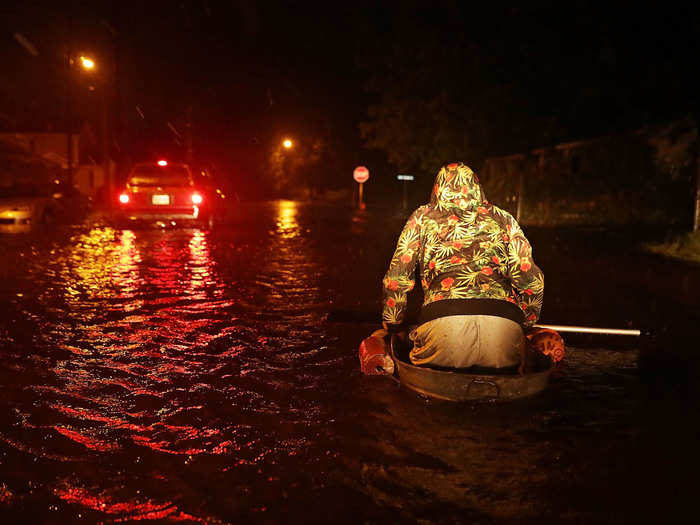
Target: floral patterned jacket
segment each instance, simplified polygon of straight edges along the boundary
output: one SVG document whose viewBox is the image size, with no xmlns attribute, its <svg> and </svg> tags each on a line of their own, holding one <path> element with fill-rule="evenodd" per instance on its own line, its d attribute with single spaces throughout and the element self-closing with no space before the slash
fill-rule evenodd
<svg viewBox="0 0 700 525">
<path fill-rule="evenodd" d="M 461 162 L 442 167 L 437 175 L 430 202 L 414 211 L 403 228 L 388 270 L 383 281 L 383 321 L 392 326 L 404 322 L 408 294 L 415 286 L 414 268 L 419 265 L 425 305 L 447 299 L 497 299 L 514 303 L 524 312 L 524 326 L 530 326 L 538 320 L 543 301 L 544 283 L 543 273 L 534 263 L 530 244 L 515 219 L 507 212 L 488 202 L 474 172 Z"/>
</svg>

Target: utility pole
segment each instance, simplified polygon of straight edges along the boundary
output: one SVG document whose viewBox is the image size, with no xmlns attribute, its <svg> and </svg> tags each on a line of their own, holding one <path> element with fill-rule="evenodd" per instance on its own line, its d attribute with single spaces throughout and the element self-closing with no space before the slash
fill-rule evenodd
<svg viewBox="0 0 700 525">
<path fill-rule="evenodd" d="M 188 105 L 186 112 L 186 120 L 185 139 L 186 157 L 186 161 L 191 170 L 193 168 L 193 140 L 192 135 L 193 131 L 192 118 L 192 106 Z"/>
<path fill-rule="evenodd" d="M 110 168 L 109 144 L 108 131 L 107 88 L 107 82 L 103 80 L 101 84 L 101 136 L 102 164 L 103 174 L 105 178 L 107 189 L 107 205 L 110 209 L 112 204 L 113 186 L 112 176 Z"/>
<path fill-rule="evenodd" d="M 73 151 L 72 128 L 72 51 L 70 41 L 70 24 L 69 27 L 69 34 L 67 38 L 65 73 L 66 77 L 65 82 L 65 94 L 66 98 L 65 103 L 65 116 L 66 150 L 67 167 L 66 176 L 66 182 L 69 186 L 73 186 Z"/>
<path fill-rule="evenodd" d="M 700 136 L 697 140 L 696 157 L 695 189 L 695 199 L 694 216 L 693 231 L 696 232 L 700 231 Z"/>
<path fill-rule="evenodd" d="M 408 207 L 408 182 L 414 180 L 414 176 L 406 174 L 397 174 L 397 180 L 402 181 L 402 209 L 405 211 Z"/>
</svg>

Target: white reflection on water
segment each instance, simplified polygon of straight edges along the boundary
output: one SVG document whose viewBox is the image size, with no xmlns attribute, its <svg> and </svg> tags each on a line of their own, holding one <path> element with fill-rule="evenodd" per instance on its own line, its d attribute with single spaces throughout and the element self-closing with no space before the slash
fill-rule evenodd
<svg viewBox="0 0 700 525">
<path fill-rule="evenodd" d="M 110 277 L 111 264 L 110 259 L 110 245 L 114 237 L 114 231 L 110 229 L 98 228 L 92 228 L 90 231 L 72 239 L 67 258 L 67 264 L 60 265 L 58 271 L 64 283 L 64 293 L 68 302 L 79 302 L 81 297 L 100 298 L 109 296 L 108 288 Z M 49 298 L 52 291 L 48 291 Z"/>
<path fill-rule="evenodd" d="M 300 234 L 300 226 L 297 220 L 297 203 L 293 201 L 282 200 L 278 202 L 276 221 L 277 231 L 283 238 L 288 239 L 298 237 Z"/>
<path fill-rule="evenodd" d="M 118 232 L 111 228 L 94 227 L 88 232 L 74 237 L 65 258 L 57 257 L 58 269 L 47 268 L 47 273 L 60 276 L 65 296 L 70 302 L 76 302 L 113 297 L 115 293 L 128 297 L 133 297 L 140 285 L 138 266 L 141 262 L 141 256 L 136 244 L 136 234 L 130 230 Z M 53 288 L 48 288 L 47 295 L 53 293 Z"/>
<path fill-rule="evenodd" d="M 198 298 L 206 298 L 208 291 L 220 296 L 220 282 L 214 269 L 207 233 L 201 230 L 183 230 L 163 232 L 123 230 L 118 232 L 110 228 L 93 228 L 91 231 L 78 237 L 70 251 L 69 259 L 72 264 L 66 265 L 59 270 L 65 284 L 65 294 L 72 302 L 87 294 L 91 298 L 111 298 L 128 300 L 119 306 L 129 311 L 143 305 L 142 297 L 147 297 L 153 294 L 177 297 L 180 292 Z"/>
<path fill-rule="evenodd" d="M 206 234 L 200 230 L 194 230 L 189 241 L 189 259 L 188 268 L 190 272 L 190 277 L 186 293 L 196 298 L 206 298 L 207 294 L 207 287 L 215 282 L 209 245 Z"/>
<path fill-rule="evenodd" d="M 117 246 L 114 266 L 112 270 L 112 280 L 119 288 L 120 294 L 124 297 L 132 297 L 136 295 L 142 284 L 142 278 L 140 277 L 139 266 L 141 262 L 141 255 L 136 243 L 136 236 L 134 232 L 130 230 L 125 230 L 121 232 L 120 241 Z"/>
</svg>

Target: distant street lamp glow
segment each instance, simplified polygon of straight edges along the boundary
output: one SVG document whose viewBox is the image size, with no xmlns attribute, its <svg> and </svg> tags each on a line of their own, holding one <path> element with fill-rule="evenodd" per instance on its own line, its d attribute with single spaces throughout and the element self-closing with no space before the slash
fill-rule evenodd
<svg viewBox="0 0 700 525">
<path fill-rule="evenodd" d="M 92 70 L 95 66 L 95 62 L 91 59 L 87 57 L 81 55 L 80 60 L 82 65 L 84 69 Z"/>
<path fill-rule="evenodd" d="M 283 141 L 283 145 L 286 149 L 290 149 L 293 145 L 293 144 L 292 140 L 288 139 L 286 139 Z"/>
<path fill-rule="evenodd" d="M 158 165 L 163 167 L 168 165 L 168 162 L 165 160 L 159 160 L 157 163 Z"/>
</svg>

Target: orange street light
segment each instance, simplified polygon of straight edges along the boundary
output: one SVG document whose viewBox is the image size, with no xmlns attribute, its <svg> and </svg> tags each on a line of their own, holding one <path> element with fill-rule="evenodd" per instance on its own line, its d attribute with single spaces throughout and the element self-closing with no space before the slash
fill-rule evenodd
<svg viewBox="0 0 700 525">
<path fill-rule="evenodd" d="M 288 149 L 292 148 L 293 144 L 292 140 L 288 139 L 285 139 L 283 142 L 283 146 L 287 149 Z"/>
<path fill-rule="evenodd" d="M 91 59 L 87 57 L 83 56 L 80 56 L 80 58 L 81 64 L 84 69 L 90 70 L 94 69 L 95 65 L 95 62 Z"/>
</svg>

